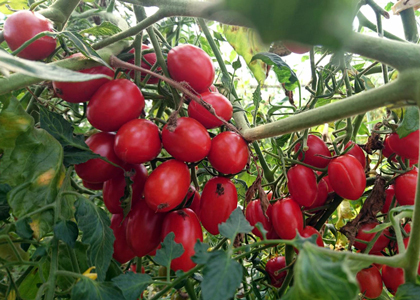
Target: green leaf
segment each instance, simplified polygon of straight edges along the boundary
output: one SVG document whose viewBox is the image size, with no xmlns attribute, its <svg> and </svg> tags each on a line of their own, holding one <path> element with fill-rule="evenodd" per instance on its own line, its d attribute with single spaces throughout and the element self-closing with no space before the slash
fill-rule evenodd
<svg viewBox="0 0 420 300">
<path fill-rule="evenodd" d="M 63 241 L 71 247 L 74 248 L 76 240 L 78 236 L 78 229 L 77 224 L 72 221 L 61 221 L 54 226 L 54 236 Z"/>
<path fill-rule="evenodd" d="M 170 232 L 165 238 L 163 242 L 161 244 L 161 249 L 157 250 L 155 258 L 154 257 L 155 262 L 159 264 L 168 268 L 169 268 L 172 260 L 179 257 L 184 253 L 184 249 L 182 245 L 183 244 L 179 244 L 174 241 L 175 235 L 173 232 Z"/>
<path fill-rule="evenodd" d="M 106 272 L 110 264 L 113 252 L 113 245 L 115 237 L 110 227 L 110 220 L 104 210 L 100 208 L 90 201 L 80 196 L 75 203 L 76 211 L 75 216 L 80 230 L 83 231 L 82 242 L 89 245 L 88 255 L 91 265 L 96 267 L 99 282 L 105 279 Z"/>
<path fill-rule="evenodd" d="M 242 265 L 228 257 L 224 251 L 218 250 L 211 255 L 203 270 L 203 280 L 201 284 L 202 294 L 203 300 L 227 300 L 233 297 L 242 280 L 243 272 Z"/>
<path fill-rule="evenodd" d="M 389 12 L 390 10 L 391 12 L 392 7 L 394 4 L 394 2 L 388 2 L 386 6 L 385 5 L 384 9 Z"/>
<path fill-rule="evenodd" d="M 238 206 L 231 214 L 227 221 L 225 223 L 221 223 L 218 227 L 221 235 L 233 241 L 238 233 L 247 233 L 251 232 L 253 228 L 246 219 L 242 211 Z"/>
<path fill-rule="evenodd" d="M 24 239 L 31 239 L 33 235 L 33 231 L 30 226 L 29 223 L 30 223 L 30 219 L 28 218 L 23 218 L 25 219 L 20 219 L 15 223 L 16 229 L 16 233 L 21 237 Z"/>
<path fill-rule="evenodd" d="M 84 244 L 80 241 L 76 241 L 74 248 L 69 248 L 69 246 L 63 243 L 60 243 L 59 248 L 59 253 L 61 253 L 58 263 L 58 269 L 73 272 L 75 271 L 75 266 L 73 265 L 74 261 L 72 261 L 70 251 L 73 251 L 76 257 L 77 263 L 81 272 L 85 272 L 89 267 L 88 263 L 87 250 L 89 246 Z M 57 286 L 61 289 L 65 290 L 69 288 L 76 283 L 77 279 L 72 277 L 66 276 L 57 276 Z"/>
<path fill-rule="evenodd" d="M 403 138 L 407 136 L 411 133 L 419 129 L 419 111 L 417 107 L 415 106 L 410 106 L 408 107 L 407 107 L 405 112 L 404 117 L 401 123 L 397 128 L 397 132 L 400 138 Z"/>
<path fill-rule="evenodd" d="M 257 28 L 264 42 L 271 42 L 279 40 L 293 40 L 312 45 L 317 45 L 319 44 L 336 48 L 340 47 L 352 32 L 352 24 L 355 12 L 357 1 L 349 0 L 335 1 L 337 0 L 320 0 L 316 1 L 308 0 L 296 0 L 292 1 L 284 0 L 267 0 L 263 1 L 255 0 L 224 0 L 225 9 L 230 10 L 240 14 L 251 24 Z"/>
<path fill-rule="evenodd" d="M 36 296 L 39 289 L 39 286 L 43 284 L 40 274 L 42 272 L 42 278 L 48 278 L 48 276 L 50 265 L 48 260 L 41 264 L 41 268 L 35 268 L 31 271 L 29 273 L 19 286 L 18 290 L 21 297 L 25 300 L 31 300 L 36 299 Z"/>
<path fill-rule="evenodd" d="M 149 275 L 143 274 L 136 274 L 132 272 L 129 272 L 112 279 L 112 282 L 123 292 L 124 299 L 131 300 L 135 300 L 139 298 L 141 294 L 153 280 Z"/>
<path fill-rule="evenodd" d="M 194 262 L 198 264 L 206 264 L 207 262 L 210 258 L 212 254 L 213 253 L 209 252 L 208 253 L 209 245 L 198 240 L 195 245 L 194 248 L 195 253 L 192 257 L 193 262 Z"/>
<path fill-rule="evenodd" d="M 7 201 L 7 196 L 8 192 L 12 189 L 8 184 L 0 184 L 0 221 L 6 220 L 10 215 L 10 207 Z"/>
<path fill-rule="evenodd" d="M 0 13 L 6 14 L 6 15 L 15 13 L 13 12 L 15 11 L 9 10 L 6 6 L 6 4 L 10 6 L 13 9 L 18 10 L 27 9 L 28 7 L 28 1 L 26 0 L 3 0 L 1 1 L 0 2 Z"/>
<path fill-rule="evenodd" d="M 119 32 L 121 32 L 121 29 L 117 26 L 111 23 L 111 22 L 106 21 L 99 24 L 101 25 L 90 27 L 79 32 L 79 34 L 88 34 L 93 35 L 97 37 L 104 37 L 113 35 Z"/>
<path fill-rule="evenodd" d="M 268 52 L 263 52 L 257 54 L 253 56 L 251 61 L 261 60 L 268 65 L 272 66 L 277 78 L 280 83 L 284 83 L 287 90 L 293 90 L 297 87 L 298 81 L 297 75 L 295 73 L 290 67 L 290 66 L 285 63 L 280 56 L 274 53 Z"/>
<path fill-rule="evenodd" d="M 405 300 L 420 299 L 420 286 L 413 283 L 407 283 L 398 287 L 398 288 L 397 292 L 395 296 L 395 300 Z"/>
<path fill-rule="evenodd" d="M 240 68 L 241 68 L 241 62 L 239 56 L 238 59 L 234 62 L 232 64 L 233 69 L 236 70 Z"/>
<path fill-rule="evenodd" d="M 91 279 L 87 277 L 82 277 L 80 281 L 76 284 L 72 290 L 71 299 L 80 300 L 80 299 L 99 300 L 107 300 L 124 299 L 124 298 L 121 292 L 113 283 L 109 282 L 98 282 Z"/>
</svg>

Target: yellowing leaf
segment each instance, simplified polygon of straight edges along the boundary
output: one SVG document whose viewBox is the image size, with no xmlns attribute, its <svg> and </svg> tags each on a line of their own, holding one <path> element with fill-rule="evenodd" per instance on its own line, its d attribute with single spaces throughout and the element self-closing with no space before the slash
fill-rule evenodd
<svg viewBox="0 0 420 300">
<path fill-rule="evenodd" d="M 96 280 L 97 278 L 97 273 L 92 273 L 90 272 L 96 268 L 95 266 L 88 268 L 83 274 L 84 276 L 89 278 L 93 280 Z"/>
</svg>

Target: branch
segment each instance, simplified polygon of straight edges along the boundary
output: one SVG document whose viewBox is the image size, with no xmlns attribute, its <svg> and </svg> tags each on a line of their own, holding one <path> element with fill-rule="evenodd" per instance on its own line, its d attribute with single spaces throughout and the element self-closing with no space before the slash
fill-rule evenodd
<svg viewBox="0 0 420 300">
<path fill-rule="evenodd" d="M 400 12 L 401 18 L 403 25 L 405 36 L 408 41 L 415 43 L 417 43 L 417 42 L 419 38 L 416 19 L 413 8 L 409 8 Z"/>
<path fill-rule="evenodd" d="M 357 17 L 359 21 L 360 26 L 366 27 L 367 28 L 375 32 L 377 32 L 377 26 L 368 19 L 360 12 L 358 12 L 357 15 Z M 403 42 L 405 42 L 405 40 L 389 32 L 384 30 L 384 37 L 395 40 Z"/>
<path fill-rule="evenodd" d="M 81 0 L 58 0 L 55 2 L 50 6 L 46 9 L 38 11 L 40 14 L 54 22 L 57 27 L 61 27 L 62 28 L 69 18 L 74 9 L 76 8 L 80 1 Z"/>
</svg>

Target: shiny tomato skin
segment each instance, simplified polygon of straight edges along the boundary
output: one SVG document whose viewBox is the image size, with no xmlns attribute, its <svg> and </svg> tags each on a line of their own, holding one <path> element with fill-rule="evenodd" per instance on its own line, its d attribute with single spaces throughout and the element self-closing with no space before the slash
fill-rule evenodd
<svg viewBox="0 0 420 300">
<path fill-rule="evenodd" d="M 117 156 L 124 161 L 131 164 L 139 164 L 150 161 L 158 156 L 161 151 L 162 145 L 158 127 L 155 124 L 148 120 L 142 119 L 134 119 L 124 124 L 118 131 L 116 135 L 114 150 Z"/>
<path fill-rule="evenodd" d="M 379 271 L 376 267 L 372 267 L 363 269 L 357 273 L 356 278 L 358 282 L 360 288 L 360 292 L 366 297 L 371 298 L 376 298 L 380 296 L 382 292 L 382 280 L 381 275 Z"/>
<path fill-rule="evenodd" d="M 324 247 L 324 245 L 322 237 L 319 231 L 314 228 L 315 227 L 310 226 L 306 226 L 301 232 L 300 235 L 305 238 L 308 238 L 315 234 L 316 236 L 317 234 L 316 243 L 319 247 Z"/>
<path fill-rule="evenodd" d="M 364 231 L 369 231 L 376 227 L 380 223 L 374 222 L 370 223 L 366 223 L 360 226 L 357 233 L 356 238 L 357 239 L 363 240 L 368 242 L 372 240 L 376 234 L 377 233 L 367 233 Z M 390 241 L 385 235 L 391 236 L 390 235 L 389 229 L 385 229 L 377 240 L 372 248 L 369 253 L 376 253 L 381 251 L 386 247 L 387 247 Z M 367 244 L 355 241 L 354 244 L 355 247 L 360 250 L 365 250 L 367 246 Z"/>
<path fill-rule="evenodd" d="M 311 46 L 303 44 L 298 42 L 290 41 L 283 41 L 283 45 L 290 51 L 297 54 L 303 54 L 309 52 L 312 48 Z"/>
<path fill-rule="evenodd" d="M 401 268 L 396 268 L 385 265 L 384 265 L 382 269 L 382 280 L 384 283 L 386 287 L 391 294 L 395 295 L 399 286 L 405 283 L 404 274 L 404 270 Z"/>
<path fill-rule="evenodd" d="M 209 134 L 204 126 L 195 119 L 187 117 L 182 117 L 177 120 L 176 127 L 171 131 L 167 123 L 162 130 L 162 140 L 163 146 L 168 152 L 171 155 L 178 160 L 188 162 L 196 162 L 205 158 L 209 153 L 211 145 L 211 140 Z"/>
<path fill-rule="evenodd" d="M 245 215 L 247 219 L 251 226 L 254 226 L 252 233 L 262 239 L 263 237 L 262 233 L 258 230 L 255 226 L 258 222 L 262 224 L 264 229 L 267 231 L 266 235 L 267 239 L 273 239 L 277 238 L 277 235 L 272 224 L 272 205 L 270 204 L 266 212 L 266 216 L 265 216 L 261 207 L 261 201 L 258 199 L 252 201 L 247 205 Z"/>
<path fill-rule="evenodd" d="M 151 209 L 148 206 L 143 199 L 138 201 L 133 205 L 131 210 L 127 217 L 128 219 L 126 231 L 127 241 L 128 245 L 138 257 L 144 256 L 156 249 L 161 241 L 162 224 L 166 214 L 162 213 L 156 213 Z"/>
<path fill-rule="evenodd" d="M 301 165 L 296 165 L 288 170 L 287 175 L 288 180 L 287 185 L 292 199 L 301 206 L 310 207 L 315 202 L 317 194 L 318 187 L 315 174 L 313 170 L 305 166 Z"/>
<path fill-rule="evenodd" d="M 115 79 L 101 86 L 92 97 L 87 108 L 87 120 L 96 128 L 103 131 L 116 131 L 123 125 L 129 121 L 138 118 L 141 114 L 144 108 L 145 104 L 144 98 L 139 88 L 132 82 L 126 79 Z"/>
<path fill-rule="evenodd" d="M 366 187 L 366 179 L 364 171 L 362 166 L 358 160 L 353 156 L 347 154 L 336 158 L 329 164 L 328 168 L 329 180 L 332 187 L 337 194 L 342 197 L 351 200 L 355 200 L 359 199 L 362 195 Z"/>
<path fill-rule="evenodd" d="M 303 162 L 309 165 L 319 168 L 323 168 L 327 167 L 331 160 L 323 157 L 331 157 L 331 153 L 323 140 L 317 136 L 313 135 L 308 135 L 307 144 L 309 148 L 306 152 L 304 152 L 305 156 L 304 157 Z M 301 143 L 297 143 L 294 149 L 296 153 L 300 149 Z M 303 154 L 299 152 L 298 160 L 302 160 Z"/>
<path fill-rule="evenodd" d="M 401 205 L 414 205 L 415 201 L 415 195 L 417 182 L 418 172 L 416 168 L 410 171 L 399 176 L 395 180 L 395 184 L 394 184 L 396 200 Z"/>
<path fill-rule="evenodd" d="M 181 204 L 187 193 L 189 188 L 191 179 L 188 167 L 185 163 L 173 159 L 165 162 L 158 166 L 150 175 L 146 182 L 144 190 L 144 195 L 146 202 L 151 209 L 156 212 L 166 212 L 171 210 Z"/>
<path fill-rule="evenodd" d="M 200 95 L 203 100 L 211 105 L 214 109 L 216 114 L 223 119 L 228 122 L 231 118 L 233 113 L 233 107 L 229 100 L 224 96 L 219 93 L 205 92 Z M 195 119 L 201 123 L 205 128 L 210 129 L 219 127 L 224 124 L 206 109 L 196 102 L 195 101 L 191 101 L 188 107 L 188 113 L 189 117 Z"/>
<path fill-rule="evenodd" d="M 187 82 L 191 88 L 197 92 L 200 93 L 207 90 L 212 85 L 215 75 L 215 70 L 210 56 L 203 50 L 193 45 L 186 44 L 173 47 L 169 52 L 167 58 L 167 66 L 171 77 L 178 82 Z"/>
<path fill-rule="evenodd" d="M 285 198 L 273 204 L 272 211 L 272 221 L 274 228 L 278 235 L 282 239 L 286 239 L 290 240 L 296 237 L 297 232 L 301 233 L 303 229 L 303 217 L 302 213 L 298 204 L 290 198 Z"/>
<path fill-rule="evenodd" d="M 389 136 L 386 136 L 384 140 L 383 145 L 382 153 L 386 158 L 390 157 L 393 153 L 395 153 L 393 149 L 391 147 L 389 143 Z"/>
<path fill-rule="evenodd" d="M 187 202 L 189 202 L 191 203 L 189 207 L 189 208 L 195 212 L 198 217 L 199 215 L 201 201 L 201 197 L 198 191 L 191 185 L 188 191 L 186 198 L 187 198 Z"/>
<path fill-rule="evenodd" d="M 416 130 L 404 138 L 400 138 L 397 133 L 390 134 L 388 138 L 388 142 L 392 150 L 397 154 L 402 157 L 412 160 L 418 160 L 419 156 L 419 130 Z"/>
<path fill-rule="evenodd" d="M 150 70 L 152 66 L 156 63 L 157 59 L 156 54 L 154 53 L 149 53 L 142 55 L 141 67 L 145 69 Z M 155 84 L 159 82 L 159 80 L 157 77 L 151 76 L 149 80 L 148 79 L 147 84 Z M 133 79 L 135 74 L 134 70 L 131 70 L 126 73 Z M 142 51 L 150 49 L 151 48 L 144 44 L 142 46 L 141 45 Z M 142 79 L 143 81 L 147 74 L 141 74 L 141 81 Z M 134 58 L 127 61 L 129 63 L 134 64 Z M 128 52 L 135 54 L 135 49 L 132 49 Z M 155 70 L 160 71 L 161 71 L 161 67 L 159 67 Z M 149 64 L 143 61 L 143 57 L 144 58 Z"/>
<path fill-rule="evenodd" d="M 113 214 L 122 214 L 123 210 L 120 204 L 120 199 L 124 196 L 124 192 L 126 184 L 124 174 L 121 173 L 115 177 L 105 182 L 103 188 L 103 200 L 105 205 L 109 212 Z M 135 173 L 131 178 L 133 182 L 131 186 L 132 190 L 132 203 L 141 199 L 144 188 L 145 183 L 147 179 L 148 174 L 147 170 L 142 164 L 133 166 Z"/>
<path fill-rule="evenodd" d="M 330 193 L 334 192 L 334 191 L 331 185 L 329 178 L 329 176 L 325 176 L 324 178 L 323 176 L 323 179 L 326 183 L 328 187 L 328 193 Z"/>
<path fill-rule="evenodd" d="M 227 174 L 235 174 L 243 170 L 248 163 L 249 155 L 247 143 L 245 141 L 241 136 L 233 132 L 226 131 L 217 135 L 211 142 L 211 146 L 210 151 L 208 155 L 208 159 L 211 164 L 213 168 L 222 173 Z"/>
<path fill-rule="evenodd" d="M 265 270 L 269 275 L 270 279 L 270 284 L 275 287 L 280 288 L 287 274 L 287 271 L 285 271 L 278 273 L 278 271 L 286 267 L 286 261 L 284 256 L 276 256 L 278 257 L 274 257 L 267 261 L 266 265 Z"/>
<path fill-rule="evenodd" d="M 363 168 L 363 171 L 366 167 L 366 158 L 364 153 L 362 149 L 357 144 L 352 141 L 350 141 L 346 144 L 345 149 L 346 149 L 350 147 L 352 145 L 354 145 L 351 150 L 350 150 L 345 154 L 353 155 L 361 164 Z"/>
<path fill-rule="evenodd" d="M 5 40 L 12 51 L 16 50 L 24 43 L 43 31 L 48 31 L 53 32 L 53 25 L 50 21 L 40 14 L 36 12 L 23 10 L 14 13 L 5 20 L 3 33 Z M 45 36 L 35 41 L 16 55 L 19 57 L 30 60 L 41 60 L 46 58 L 55 51 L 56 45 L 56 40 L 51 37 Z"/>
<path fill-rule="evenodd" d="M 122 170 L 98 158 L 88 160 L 87 162 L 75 165 L 75 170 L 79 177 L 91 183 L 99 183 L 104 182 L 123 172 Z M 86 141 L 86 143 L 93 152 L 107 158 L 107 159 L 116 164 L 123 165 L 123 163 L 116 155 L 114 151 L 114 147 L 115 135 L 110 133 L 100 132 L 89 137 Z"/>
<path fill-rule="evenodd" d="M 310 209 L 320 207 L 324 205 L 328 197 L 328 185 L 324 176 L 318 183 L 317 192 L 316 197 L 314 203 L 310 206 L 307 208 Z"/>
<path fill-rule="evenodd" d="M 238 199 L 236 187 L 228 178 L 220 177 L 214 177 L 208 181 L 204 187 L 201 197 L 200 213 L 199 217 L 203 226 L 210 234 L 215 235 L 219 234 L 218 225 L 226 221 L 237 206 Z"/>
<path fill-rule="evenodd" d="M 183 245 L 184 251 L 183 255 L 171 261 L 171 269 L 174 271 L 182 270 L 186 272 L 193 268 L 196 264 L 190 259 L 195 254 L 194 247 L 197 241 L 198 240 L 203 241 L 203 234 L 199 219 L 195 213 L 190 208 L 185 208 L 183 209 L 174 211 L 166 215 L 162 225 L 162 241 L 170 232 L 174 232 L 175 236 L 174 241 Z"/>
<path fill-rule="evenodd" d="M 114 214 L 111 218 L 111 224 L 110 226 L 113 231 L 115 238 L 114 244 L 113 245 L 114 249 L 113 258 L 119 262 L 119 263 L 123 264 L 134 258 L 136 256 L 134 252 L 128 247 L 126 236 L 126 229 L 128 218 L 124 218 L 124 214 Z"/>
<path fill-rule="evenodd" d="M 383 213 L 388 213 L 390 208 L 390 206 L 395 195 L 395 192 L 394 185 L 391 185 L 385 190 L 386 194 L 386 199 L 381 211 Z M 394 205 L 395 207 L 395 202 Z"/>
<path fill-rule="evenodd" d="M 103 184 L 104 184 L 103 182 L 99 183 L 93 183 L 83 180 L 82 181 L 83 186 L 89 189 L 94 190 L 102 190 L 103 188 Z"/>
</svg>

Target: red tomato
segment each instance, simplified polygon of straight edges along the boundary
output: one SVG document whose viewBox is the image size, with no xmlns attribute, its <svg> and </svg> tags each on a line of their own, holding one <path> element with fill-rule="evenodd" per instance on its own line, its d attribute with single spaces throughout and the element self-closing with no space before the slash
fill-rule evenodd
<svg viewBox="0 0 420 300">
<path fill-rule="evenodd" d="M 382 280 L 390 293 L 394 295 L 395 295 L 399 286 L 405 283 L 404 274 L 404 270 L 401 268 L 396 268 L 385 265 L 384 265 L 382 269 Z"/>
<path fill-rule="evenodd" d="M 243 138 L 239 134 L 232 132 L 226 131 L 217 135 L 211 142 L 211 146 L 210 151 L 208 155 L 208 161 L 212 164 L 213 168 L 222 173 L 227 174 L 235 174 L 239 172 L 244 169 L 248 161 L 249 157 L 248 148 L 247 144 Z"/>
<path fill-rule="evenodd" d="M 228 122 L 231 118 L 233 113 L 233 107 L 229 100 L 223 95 L 218 93 L 205 92 L 200 95 L 203 100 L 208 103 L 214 108 L 216 115 L 217 115 Z M 199 121 L 202 125 L 208 129 L 215 128 L 224 124 L 213 115 L 205 108 L 196 102 L 195 101 L 191 101 L 188 107 L 188 113 L 190 117 Z"/>
<path fill-rule="evenodd" d="M 273 193 L 271 190 L 267 195 L 268 200 L 271 201 L 272 199 Z"/>
<path fill-rule="evenodd" d="M 155 124 L 148 120 L 142 119 L 134 119 L 124 124 L 118 131 L 116 136 L 114 149 L 117 156 L 121 158 L 124 161 L 133 164 L 138 164 L 150 161 L 158 156 L 162 147 L 159 133 L 159 129 Z"/>
<path fill-rule="evenodd" d="M 285 198 L 275 203 L 272 208 L 272 222 L 275 230 L 280 238 L 290 240 L 296 237 L 297 232 L 301 233 L 303 229 L 303 216 L 298 204 L 290 198 Z"/>
<path fill-rule="evenodd" d="M 351 150 L 346 153 L 346 154 L 353 155 L 361 164 L 363 168 L 363 171 L 366 167 L 366 159 L 365 155 L 363 151 L 357 144 L 352 141 L 350 141 L 346 144 L 345 149 L 346 149 L 350 147 L 352 145 L 354 145 Z"/>
<path fill-rule="evenodd" d="M 52 82 L 54 90 L 57 96 L 68 102 L 75 103 L 85 102 L 89 100 L 101 86 L 110 81 L 109 79 L 105 78 L 96 79 L 82 82 L 60 82 L 54 81 Z M 114 71 L 104 66 L 99 66 L 90 68 L 77 71 L 78 72 L 91 75 L 98 74 L 104 74 L 112 78 L 114 77 Z M 80 53 L 76 53 L 68 57 L 70 58 L 75 57 L 84 57 L 84 55 Z"/>
<path fill-rule="evenodd" d="M 309 148 L 304 154 L 305 154 L 303 161 L 305 163 L 318 168 L 323 168 L 327 167 L 331 160 L 323 157 L 331 157 L 331 153 L 328 148 L 324 141 L 317 136 L 313 135 L 308 135 L 307 144 Z M 294 149 L 296 153 L 300 149 L 301 143 L 297 143 Z M 301 151 L 298 157 L 299 160 L 302 160 L 303 155 Z"/>
<path fill-rule="evenodd" d="M 43 31 L 48 31 L 53 32 L 53 26 L 50 21 L 40 14 L 32 11 L 26 11 L 22 10 L 14 13 L 5 20 L 3 33 L 5 40 L 12 51 L 16 50 L 24 43 Z M 56 47 L 56 40 L 51 37 L 45 36 L 33 42 L 17 55 L 19 57 L 30 60 L 41 60 L 46 58 L 53 53 Z"/>
<path fill-rule="evenodd" d="M 144 98 L 139 88 L 132 82 L 126 79 L 116 79 L 118 80 L 113 80 L 101 86 L 93 96 L 89 102 L 87 109 L 87 118 L 94 127 L 103 131 L 116 131 L 123 125 L 129 121 L 138 118 L 144 109 L 145 103 Z"/>
<path fill-rule="evenodd" d="M 277 288 L 281 287 L 282 284 L 287 274 L 287 270 L 279 273 L 280 270 L 286 267 L 286 261 L 284 256 L 276 256 L 278 257 L 274 257 L 267 261 L 265 269 L 265 271 L 269 274 L 270 278 L 270 284 Z"/>
<path fill-rule="evenodd" d="M 193 45 L 185 44 L 187 45 L 180 45 L 173 48 L 169 51 L 167 58 L 167 66 L 171 77 L 178 82 L 186 82 L 194 90 L 199 93 L 206 91 L 212 84 L 215 76 L 215 70 L 211 59 L 205 51 Z"/>
<path fill-rule="evenodd" d="M 157 59 L 155 53 L 148 53 L 143 55 L 143 52 L 142 55 L 142 59 L 141 64 L 140 66 L 145 69 L 150 70 L 152 66 L 156 63 Z M 148 79 L 147 84 L 155 84 L 159 82 L 159 80 L 157 77 L 151 76 L 149 80 Z M 131 70 L 126 73 L 133 79 L 134 79 L 135 71 Z M 142 51 L 146 50 L 151 48 L 146 45 L 141 45 Z M 134 59 L 131 59 L 126 62 L 133 64 L 134 64 Z M 148 74 L 141 74 L 141 79 L 143 80 L 146 76 Z M 135 51 L 136 50 L 132 49 L 128 52 L 135 54 Z M 155 70 L 160 71 L 161 71 L 161 67 L 159 67 Z M 143 59 L 147 61 L 148 63 L 144 62 Z"/>
<path fill-rule="evenodd" d="M 255 226 L 258 222 L 262 224 L 264 229 L 268 232 L 266 235 L 267 239 L 274 239 L 278 238 L 271 221 L 272 217 L 272 205 L 269 206 L 266 212 L 266 216 L 265 216 L 261 207 L 261 203 L 259 199 L 250 202 L 247 206 L 245 215 L 247 219 L 251 226 Z M 263 237 L 262 233 L 255 227 L 251 232 L 262 239 Z"/>
<path fill-rule="evenodd" d="M 325 176 L 324 178 L 323 176 L 323 179 L 326 183 L 328 187 L 328 193 L 330 193 L 334 192 L 334 191 L 331 185 L 329 178 L 329 176 Z"/>
<path fill-rule="evenodd" d="M 378 269 L 374 267 L 369 267 L 358 272 L 356 276 L 360 289 L 360 291 L 365 297 L 372 298 L 376 298 L 380 296 L 382 292 L 382 280 L 381 275 Z"/>
<path fill-rule="evenodd" d="M 127 244 L 126 233 L 126 228 L 128 220 L 127 218 L 124 219 L 124 214 L 114 214 L 111 218 L 111 224 L 110 226 L 114 233 L 115 239 L 113 246 L 114 247 L 113 258 L 119 262 L 119 263 L 123 264 L 134 258 L 136 256 L 133 251 L 129 248 Z"/>
<path fill-rule="evenodd" d="M 197 190 L 191 185 L 188 191 L 186 198 L 187 198 L 187 202 L 190 202 L 191 200 L 191 203 L 189 207 L 192 210 L 199 216 L 200 206 L 201 201 L 201 197 Z"/>
<path fill-rule="evenodd" d="M 382 154 L 386 157 L 388 158 L 389 157 L 394 153 L 394 151 L 391 147 L 389 143 L 389 136 L 386 136 L 384 141 L 383 144 Z M 395 162 L 395 157 L 394 160 Z"/>
<path fill-rule="evenodd" d="M 419 130 L 416 130 L 404 138 L 400 138 L 397 133 L 390 134 L 388 138 L 388 142 L 392 150 L 398 155 L 405 158 L 416 160 L 418 160 L 419 156 Z"/>
<path fill-rule="evenodd" d="M 388 213 L 390 208 L 390 206 L 394 197 L 395 193 L 394 189 L 394 185 L 390 185 L 386 190 L 386 199 L 381 211 L 383 213 Z M 395 207 L 395 202 L 394 205 Z"/>
<path fill-rule="evenodd" d="M 162 241 L 170 232 L 174 232 L 175 236 L 174 242 L 182 244 L 184 252 L 181 256 L 171 261 L 171 269 L 174 271 L 182 270 L 186 272 L 193 268 L 196 264 L 190 258 L 195 254 L 194 247 L 197 241 L 198 240 L 203 241 L 203 235 L 199 219 L 195 213 L 190 208 L 185 208 L 180 210 L 174 211 L 166 215 L 162 227 Z"/>
<path fill-rule="evenodd" d="M 380 223 L 374 222 L 372 223 L 366 223 L 360 226 L 360 227 L 357 233 L 356 238 L 357 239 L 369 242 L 373 239 L 376 234 L 377 233 L 367 233 L 364 231 L 369 231 L 376 227 Z M 391 236 L 390 235 L 389 229 L 385 229 L 377 240 L 369 253 L 376 253 L 381 251 L 386 247 L 387 247 L 390 241 L 385 235 Z M 366 249 L 367 245 L 367 244 L 355 241 L 354 246 L 358 249 L 362 250 L 362 251 Z"/>
<path fill-rule="evenodd" d="M 177 120 L 176 127 L 172 130 L 168 129 L 168 124 L 165 125 L 162 131 L 162 142 L 164 147 L 168 152 L 171 155 L 176 159 L 187 162 L 196 162 L 205 158 L 209 153 L 211 145 L 211 141 L 208 131 L 198 121 L 192 118 L 182 117 Z"/>
<path fill-rule="evenodd" d="M 104 183 L 103 192 L 103 200 L 105 205 L 109 211 L 113 214 L 122 214 L 123 210 L 120 204 L 120 200 L 124 195 L 124 190 L 126 186 L 124 175 L 122 173 L 117 176 L 109 180 Z M 141 199 L 145 184 L 148 174 L 147 170 L 142 164 L 133 166 L 135 173 L 131 178 L 133 182 L 132 186 L 132 203 Z"/>
<path fill-rule="evenodd" d="M 219 92 L 217 88 L 212 84 L 209 88 L 210 93 L 211 92 L 218 93 Z"/>
<path fill-rule="evenodd" d="M 87 162 L 75 165 L 75 170 L 79 177 L 91 183 L 99 183 L 104 182 L 116 176 L 122 172 L 122 170 L 98 158 L 88 160 Z M 116 155 L 114 151 L 114 147 L 115 135 L 110 133 L 100 132 L 89 137 L 86 141 L 86 143 L 93 152 L 107 158 L 110 161 L 121 166 L 123 163 Z"/>
<path fill-rule="evenodd" d="M 347 199 L 354 200 L 359 199 L 362 195 L 366 187 L 366 179 L 364 171 L 362 166 L 358 160 L 353 156 L 347 154 L 336 158 L 328 165 L 329 180 L 334 191 L 340 196 Z"/>
<path fill-rule="evenodd" d="M 318 230 L 311 226 L 307 226 L 301 231 L 300 235 L 305 238 L 308 238 L 315 234 L 316 236 L 317 234 L 316 244 L 320 247 L 324 247 L 324 245 L 322 237 Z"/>
<path fill-rule="evenodd" d="M 395 194 L 397 202 L 401 205 L 414 205 L 415 201 L 415 196 L 417 181 L 418 173 L 418 169 L 414 169 L 395 178 Z"/>
<path fill-rule="evenodd" d="M 309 168 L 302 165 L 296 165 L 288 170 L 287 175 L 288 180 L 287 185 L 291 196 L 294 201 L 300 205 L 298 206 L 310 207 L 315 201 L 317 194 L 317 185 L 316 176 L 312 169 Z"/>
<path fill-rule="evenodd" d="M 104 184 L 103 182 L 97 183 L 93 183 L 83 180 L 82 181 L 83 186 L 89 189 L 94 190 L 102 190 L 103 188 L 103 184 Z"/>
<path fill-rule="evenodd" d="M 307 208 L 310 209 L 320 207 L 324 205 L 327 199 L 328 195 L 328 185 L 326 181 L 325 182 L 325 177 L 321 179 L 318 184 L 316 197 L 314 203 L 310 206 Z"/>
<path fill-rule="evenodd" d="M 136 256 L 141 257 L 146 255 L 157 248 L 161 240 L 161 234 L 162 224 L 166 214 L 160 213 L 156 213 L 151 209 L 148 206 L 144 200 L 140 200 L 133 205 L 128 217 L 126 232 L 128 246 L 132 249 Z"/>
<path fill-rule="evenodd" d="M 220 177 L 214 177 L 208 181 L 204 187 L 201 197 L 200 214 L 200 219 L 202 224 L 207 231 L 213 235 L 219 234 L 218 225 L 226 221 L 237 206 L 238 199 L 236 187 L 228 178 Z"/>
<path fill-rule="evenodd" d="M 144 190 L 144 195 L 146 202 L 151 209 L 156 212 L 166 212 L 171 210 L 181 204 L 187 193 L 190 185 L 190 175 L 188 167 L 186 164 L 177 160 L 169 160 L 158 166 L 150 175 L 146 182 Z"/>
<path fill-rule="evenodd" d="M 283 45 L 290 51 L 297 54 L 303 54 L 309 52 L 312 48 L 311 46 L 303 44 L 298 42 L 290 41 L 283 41 Z"/>
</svg>

